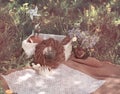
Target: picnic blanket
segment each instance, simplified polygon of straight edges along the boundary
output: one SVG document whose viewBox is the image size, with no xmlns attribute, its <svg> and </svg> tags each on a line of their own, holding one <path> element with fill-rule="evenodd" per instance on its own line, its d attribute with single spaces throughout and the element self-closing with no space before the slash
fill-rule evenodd
<svg viewBox="0 0 120 94">
<path fill-rule="evenodd" d="M 22 78 L 19 77 L 20 80 L 16 79 L 16 76 L 14 74 L 14 73 L 19 74 L 22 76 L 25 75 L 20 73 L 21 72 L 26 71 L 24 70 L 20 71 L 12 72 L 12 74 L 4 75 L 4 79 L 5 79 L 10 89 L 12 89 L 12 86 L 10 85 L 16 85 L 18 86 L 19 91 L 25 89 L 25 91 L 27 87 L 30 87 L 32 83 L 37 85 L 38 86 L 36 92 L 37 92 L 41 91 L 42 92 L 37 94 L 47 94 L 47 93 L 44 92 L 52 92 L 48 94 L 76 94 L 77 91 L 77 94 L 116 94 L 120 94 L 120 67 L 119 65 L 115 65 L 109 62 L 106 62 L 100 61 L 94 58 L 90 57 L 84 60 L 82 59 L 77 59 L 73 57 L 69 60 L 65 62 L 62 63 L 65 65 L 60 65 L 58 69 L 56 69 L 56 75 L 55 73 L 52 75 L 53 77 L 47 77 L 50 79 L 44 78 L 44 79 L 45 83 L 44 84 L 43 79 L 41 79 L 41 81 L 37 82 L 36 82 L 32 79 L 37 79 L 43 78 L 43 77 L 39 76 L 37 77 L 33 70 L 27 70 L 28 73 L 33 73 L 31 75 L 27 74 L 28 78 L 26 78 L 22 83 Z M 61 87 L 55 87 L 58 89 L 56 90 L 54 85 L 57 85 Z M 26 81 L 29 77 L 29 79 L 30 83 Z M 33 94 L 31 93 L 21 93 L 24 94 Z M 57 77 L 56 81 L 52 79 L 56 79 L 54 77 Z M 30 88 L 30 89 L 34 91 L 34 88 Z M 8 78 L 8 77 L 11 77 L 9 81 Z M 47 83 L 50 83 L 46 85 L 45 85 L 46 82 Z M 39 91 L 38 87 L 39 88 L 42 87 Z M 22 86 L 27 86 L 24 88 Z M 22 85 L 21 87 L 20 84 L 21 82 L 21 86 Z M 28 83 L 30 84 L 28 85 L 27 85 Z M 72 86 L 67 86 L 70 85 Z M 46 90 L 44 89 L 47 88 Z M 14 76 L 12 76 L 13 74 Z M 17 80 L 18 82 L 16 82 Z M 69 75 L 66 75 L 67 74 Z M 33 77 L 35 78 L 32 78 Z M 12 82 L 9 82 L 10 81 Z M 63 84 L 60 84 L 61 83 Z M 57 92 L 59 93 L 56 93 Z"/>
<path fill-rule="evenodd" d="M 14 72 L 9 74 L 5 76 L 3 76 L 6 81 L 7 81 L 8 85 L 12 91 L 16 92 L 18 94 L 89 94 L 93 92 L 101 86 L 106 81 L 104 80 L 98 80 L 87 75 L 82 72 L 76 70 L 69 67 L 64 64 L 61 64 L 58 68 L 51 71 L 49 75 L 40 75 L 36 74 L 36 72 L 32 69 L 27 69 L 19 71 Z"/>
</svg>

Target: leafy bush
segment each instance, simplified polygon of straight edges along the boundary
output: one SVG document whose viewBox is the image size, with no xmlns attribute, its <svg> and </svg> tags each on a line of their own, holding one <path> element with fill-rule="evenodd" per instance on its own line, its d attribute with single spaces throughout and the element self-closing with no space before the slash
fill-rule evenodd
<svg viewBox="0 0 120 94">
<path fill-rule="evenodd" d="M 96 45 L 94 49 L 95 49 L 94 56 L 99 58 L 109 60 L 113 62 L 117 62 L 114 60 L 117 54 L 119 58 L 119 56 L 116 52 L 115 54 L 116 51 L 119 47 L 117 45 L 118 45 L 120 38 L 120 30 L 119 32 L 120 26 L 120 18 L 119 14 L 120 14 L 119 8 L 120 10 L 119 1 L 117 0 L 95 0 L 91 1 L 81 0 L 45 0 L 47 1 L 41 0 L 18 0 L 11 3 L 9 4 L 13 7 L 9 9 L 12 10 L 17 16 L 16 21 L 18 18 L 18 25 L 20 26 L 20 30 L 22 30 L 24 36 L 24 34 L 26 34 L 25 36 L 30 34 L 34 28 L 34 24 L 35 26 L 36 22 L 41 23 L 41 32 L 44 33 L 64 34 L 68 34 L 66 33 L 73 28 L 79 27 L 78 28 L 82 31 L 87 31 L 92 34 L 97 33 L 100 38 L 99 42 Z M 28 14 L 25 12 L 32 8 L 33 5 L 37 5 L 38 9 L 38 13 L 42 16 L 37 17 L 37 19 L 35 18 L 32 22 L 30 19 L 29 14 Z M 28 5 L 24 5 L 27 3 L 28 3 Z M 18 11 L 13 11 L 15 9 Z M 116 45 L 117 47 L 117 49 L 116 49 Z M 109 54 L 112 53 L 111 55 Z"/>
</svg>

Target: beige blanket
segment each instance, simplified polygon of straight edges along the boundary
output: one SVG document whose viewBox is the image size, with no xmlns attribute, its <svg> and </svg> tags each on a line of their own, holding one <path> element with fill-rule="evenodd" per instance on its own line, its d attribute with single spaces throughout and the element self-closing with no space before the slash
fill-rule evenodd
<svg viewBox="0 0 120 94">
<path fill-rule="evenodd" d="M 26 69 L 19 71 L 13 72 L 5 76 L 3 76 L 11 90 L 17 93 L 18 94 L 89 94 L 93 92 L 97 89 L 102 85 L 104 84 L 105 80 L 98 80 L 90 76 L 79 71 L 69 67 L 63 64 L 60 64 L 57 69 L 54 69 L 50 71 L 51 72 L 45 74 L 41 74 L 41 75 L 36 73 L 33 69 Z"/>
<path fill-rule="evenodd" d="M 87 60 L 79 59 L 72 58 L 66 62 L 64 62 L 65 65 L 72 68 L 73 69 L 75 69 L 86 74 L 87 74 L 92 77 L 99 80 L 104 80 L 106 81 L 103 85 L 93 92 L 91 93 L 96 94 L 120 94 L 120 66 L 118 65 L 111 64 L 110 62 L 102 62 L 94 58 L 90 57 L 89 58 L 85 59 Z M 6 86 L 5 82 L 3 85 Z M 77 94 L 79 94 L 78 92 Z"/>
</svg>

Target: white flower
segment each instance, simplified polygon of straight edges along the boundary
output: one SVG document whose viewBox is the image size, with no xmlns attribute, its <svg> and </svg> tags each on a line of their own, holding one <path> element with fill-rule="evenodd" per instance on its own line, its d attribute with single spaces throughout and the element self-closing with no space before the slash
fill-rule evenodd
<svg viewBox="0 0 120 94">
<path fill-rule="evenodd" d="M 41 15 L 37 13 L 38 11 L 38 7 L 36 5 L 35 9 L 31 9 L 26 12 L 30 14 L 31 21 L 32 20 L 33 20 L 34 15 L 35 16 L 39 16 Z"/>
<path fill-rule="evenodd" d="M 74 42 L 77 41 L 77 37 L 76 36 L 72 38 L 73 43 Z"/>
<path fill-rule="evenodd" d="M 40 23 L 39 23 L 35 25 L 35 29 L 40 29 Z"/>
</svg>

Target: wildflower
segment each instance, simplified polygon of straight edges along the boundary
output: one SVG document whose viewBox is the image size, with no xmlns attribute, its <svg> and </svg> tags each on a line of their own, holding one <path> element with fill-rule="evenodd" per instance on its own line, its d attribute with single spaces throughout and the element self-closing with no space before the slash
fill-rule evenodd
<svg viewBox="0 0 120 94">
<path fill-rule="evenodd" d="M 28 3 L 24 3 L 23 5 L 23 9 L 28 10 Z"/>
<path fill-rule="evenodd" d="M 111 7 L 107 8 L 107 12 L 110 13 L 111 12 L 111 8 L 109 8 Z"/>
<path fill-rule="evenodd" d="M 29 12 L 31 20 L 33 20 L 34 15 L 35 16 L 39 16 L 41 15 L 37 13 L 38 11 L 38 7 L 36 6 L 34 10 L 33 8 L 27 11 L 28 14 Z"/>
<path fill-rule="evenodd" d="M 47 6 L 44 6 L 43 9 L 46 10 L 47 8 Z"/>
<path fill-rule="evenodd" d="M 101 32 L 100 28 L 96 28 L 95 32 Z"/>
<path fill-rule="evenodd" d="M 89 14 L 89 11 L 87 10 L 85 10 L 85 14 L 88 18 Z"/>
<path fill-rule="evenodd" d="M 47 19 L 44 19 L 44 23 L 47 24 L 51 21 Z"/>
<path fill-rule="evenodd" d="M 28 3 L 24 3 L 23 5 L 24 7 L 28 6 Z"/>
<path fill-rule="evenodd" d="M 68 35 L 72 38 L 72 37 L 76 36 L 77 40 L 81 42 L 80 44 L 82 45 L 79 45 L 83 48 L 87 49 L 92 48 L 93 48 L 94 45 L 98 42 L 100 37 L 96 34 L 90 35 L 91 34 L 87 31 L 82 31 L 78 28 L 76 29 L 72 28 L 74 29 L 68 31 Z"/>
<path fill-rule="evenodd" d="M 74 42 L 77 41 L 77 37 L 75 37 L 77 36 L 73 37 L 72 41 Z"/>
<path fill-rule="evenodd" d="M 115 26 L 116 26 L 120 25 L 120 19 L 114 21 Z"/>
<path fill-rule="evenodd" d="M 94 17 L 97 16 L 97 12 L 94 6 L 92 4 L 90 7 L 90 16 Z"/>
</svg>

